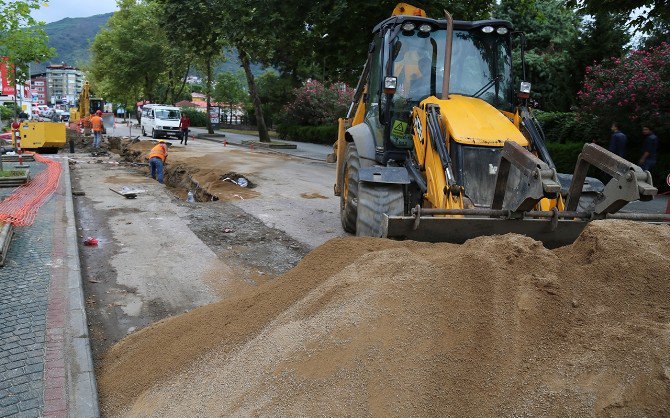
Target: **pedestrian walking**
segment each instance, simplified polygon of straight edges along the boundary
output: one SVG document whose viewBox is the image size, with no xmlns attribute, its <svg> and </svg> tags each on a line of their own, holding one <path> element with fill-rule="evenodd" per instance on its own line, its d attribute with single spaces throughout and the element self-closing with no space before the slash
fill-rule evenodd
<svg viewBox="0 0 670 418">
<path fill-rule="evenodd" d="M 648 171 L 657 163 L 658 138 L 652 130 L 650 126 L 646 125 L 643 125 L 642 132 L 645 137 L 643 141 L 642 151 L 642 155 L 639 161 L 639 164 L 642 169 Z"/>
<path fill-rule="evenodd" d="M 625 159 L 625 150 L 627 142 L 627 137 L 620 129 L 618 122 L 612 122 L 611 129 L 612 133 L 609 144 L 608 150 L 621 157 Z"/>
<path fill-rule="evenodd" d="M 153 179 L 157 179 L 159 183 L 164 183 L 164 165 L 166 161 L 168 155 L 166 142 L 163 140 L 159 140 L 156 146 L 153 147 L 150 152 L 148 157 L 151 170 L 151 176 Z"/>
<path fill-rule="evenodd" d="M 187 145 L 189 129 L 191 121 L 187 114 L 183 113 L 182 114 L 179 127 L 181 131 L 181 135 L 180 144 L 182 143 L 185 145 Z"/>
<path fill-rule="evenodd" d="M 101 116 L 103 111 L 97 110 L 95 114 L 92 115 L 90 119 L 91 125 L 92 130 L 94 135 L 94 139 L 93 146 L 95 149 L 99 148 L 102 140 L 102 136 L 104 128 L 103 120 Z"/>
</svg>

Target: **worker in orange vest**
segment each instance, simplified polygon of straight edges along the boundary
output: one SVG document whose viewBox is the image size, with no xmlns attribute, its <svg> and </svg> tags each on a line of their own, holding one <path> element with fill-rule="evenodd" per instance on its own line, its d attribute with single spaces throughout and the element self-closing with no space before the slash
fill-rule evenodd
<svg viewBox="0 0 670 418">
<path fill-rule="evenodd" d="M 103 120 L 101 116 L 103 111 L 97 110 L 95 114 L 91 116 L 90 120 L 94 136 L 93 147 L 98 149 L 102 140 L 102 135 L 104 126 L 103 124 Z"/>
<path fill-rule="evenodd" d="M 150 152 L 148 157 L 151 170 L 151 175 L 153 179 L 157 179 L 156 174 L 158 177 L 158 182 L 162 184 L 164 179 L 163 170 L 164 164 L 166 161 L 168 153 L 167 152 L 167 146 L 164 140 L 159 140 L 157 145 L 152 148 Z"/>
</svg>

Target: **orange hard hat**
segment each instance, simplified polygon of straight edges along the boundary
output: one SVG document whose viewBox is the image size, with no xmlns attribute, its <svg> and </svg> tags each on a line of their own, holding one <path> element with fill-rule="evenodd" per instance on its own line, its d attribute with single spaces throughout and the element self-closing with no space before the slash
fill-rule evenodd
<svg viewBox="0 0 670 418">
<path fill-rule="evenodd" d="M 101 110 L 97 110 L 96 113 L 96 115 L 102 115 L 102 111 Z"/>
</svg>

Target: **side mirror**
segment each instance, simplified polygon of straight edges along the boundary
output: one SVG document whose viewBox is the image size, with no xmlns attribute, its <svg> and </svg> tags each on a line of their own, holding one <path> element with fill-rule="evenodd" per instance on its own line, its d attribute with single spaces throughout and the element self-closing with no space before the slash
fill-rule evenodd
<svg viewBox="0 0 670 418">
<path fill-rule="evenodd" d="M 386 76 L 384 80 L 384 93 L 387 94 L 391 94 L 389 95 L 395 94 L 397 87 L 397 78 L 392 76 Z"/>
<path fill-rule="evenodd" d="M 520 83 L 520 88 L 518 93 L 518 97 L 522 99 L 527 99 L 530 97 L 531 89 L 531 83 L 529 82 L 524 81 Z"/>
</svg>

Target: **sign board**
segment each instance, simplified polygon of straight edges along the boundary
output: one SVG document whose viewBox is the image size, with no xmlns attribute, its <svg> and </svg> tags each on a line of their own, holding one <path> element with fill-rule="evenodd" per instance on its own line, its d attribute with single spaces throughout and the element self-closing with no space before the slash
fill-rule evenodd
<svg viewBox="0 0 670 418">
<path fill-rule="evenodd" d="M 11 84 L 10 80 L 11 74 L 11 70 L 10 72 L 11 67 L 8 63 L 8 58 L 4 57 L 0 57 L 0 83 L 2 91 L 1 92 L 2 95 L 15 95 L 15 88 Z"/>
<path fill-rule="evenodd" d="M 219 124 L 220 122 L 220 111 L 219 107 L 211 107 L 210 110 L 210 122 L 213 124 Z"/>
</svg>

